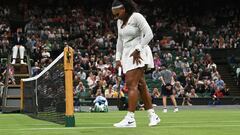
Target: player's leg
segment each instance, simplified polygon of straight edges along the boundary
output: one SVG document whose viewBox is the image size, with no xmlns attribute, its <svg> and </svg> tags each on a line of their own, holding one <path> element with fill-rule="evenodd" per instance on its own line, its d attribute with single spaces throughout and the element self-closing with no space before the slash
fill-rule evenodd
<svg viewBox="0 0 240 135">
<path fill-rule="evenodd" d="M 125 78 L 126 83 L 128 90 L 128 111 L 131 112 L 135 112 L 136 107 L 138 99 L 138 85 L 140 80 L 141 74 L 141 70 L 140 68 L 136 68 L 138 69 L 131 70 L 126 73 Z"/>
<path fill-rule="evenodd" d="M 136 122 L 134 116 L 134 114 L 136 107 L 138 99 L 138 86 L 139 80 L 141 76 L 141 70 L 139 68 L 128 71 L 125 75 L 125 80 L 128 90 L 128 112 L 124 119 L 118 123 L 114 124 L 115 127 L 136 127 Z"/>
<path fill-rule="evenodd" d="M 138 87 L 140 94 L 142 101 L 143 99 L 144 107 L 146 110 L 154 108 L 152 106 L 152 100 L 147 88 L 147 86 L 144 76 L 144 71 L 142 68 L 142 73 L 140 74 L 142 74 L 139 82 Z"/>
<path fill-rule="evenodd" d="M 145 109 L 147 110 L 149 118 L 149 126 L 153 126 L 157 125 L 160 121 L 160 119 L 156 113 L 155 112 L 152 106 L 152 102 L 151 97 L 148 91 L 146 82 L 144 78 L 144 71 L 142 68 L 142 75 L 140 80 L 139 83 L 138 87 L 140 92 L 141 99 L 143 100 Z"/>
</svg>

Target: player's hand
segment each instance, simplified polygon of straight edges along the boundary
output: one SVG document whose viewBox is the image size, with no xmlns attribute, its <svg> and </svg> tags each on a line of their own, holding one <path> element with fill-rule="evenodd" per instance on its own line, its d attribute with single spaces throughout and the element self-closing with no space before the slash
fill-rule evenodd
<svg viewBox="0 0 240 135">
<path fill-rule="evenodd" d="M 143 60 L 140 55 L 140 51 L 136 50 L 129 56 L 132 56 L 133 58 L 133 64 L 137 63 L 135 64 L 138 64 L 136 65 L 141 64 L 141 60 Z"/>
</svg>

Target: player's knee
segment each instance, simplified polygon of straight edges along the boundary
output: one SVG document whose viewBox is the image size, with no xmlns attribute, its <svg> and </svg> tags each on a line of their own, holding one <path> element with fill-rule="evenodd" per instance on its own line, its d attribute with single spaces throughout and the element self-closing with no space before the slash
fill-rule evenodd
<svg viewBox="0 0 240 135">
<path fill-rule="evenodd" d="M 138 86 L 136 85 L 130 85 L 128 86 L 127 86 L 129 91 L 137 91 L 138 90 Z"/>
</svg>

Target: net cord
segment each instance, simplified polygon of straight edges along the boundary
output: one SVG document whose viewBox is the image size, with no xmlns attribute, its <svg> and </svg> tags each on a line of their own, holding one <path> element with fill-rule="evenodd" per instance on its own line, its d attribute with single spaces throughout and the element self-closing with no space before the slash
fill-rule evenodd
<svg viewBox="0 0 240 135">
<path fill-rule="evenodd" d="M 63 58 L 64 54 L 64 52 L 63 52 L 49 65 L 41 72 L 37 75 L 33 77 L 22 79 L 21 79 L 23 82 L 36 80 L 40 77 L 45 73 L 52 67 L 62 58 Z"/>
</svg>

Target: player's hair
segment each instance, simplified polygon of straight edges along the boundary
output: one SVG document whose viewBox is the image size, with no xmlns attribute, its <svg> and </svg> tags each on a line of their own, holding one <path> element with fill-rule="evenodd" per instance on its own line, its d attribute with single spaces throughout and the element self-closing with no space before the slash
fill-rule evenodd
<svg viewBox="0 0 240 135">
<path fill-rule="evenodd" d="M 118 6 L 122 4 L 125 9 L 127 16 L 130 17 L 131 16 L 133 12 L 138 12 L 137 4 L 132 0 L 114 0 L 112 4 L 112 8 L 114 6 Z"/>
</svg>

